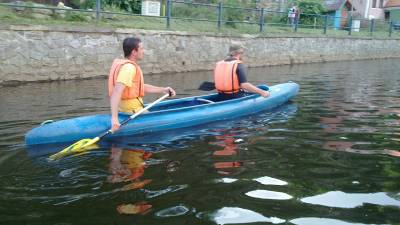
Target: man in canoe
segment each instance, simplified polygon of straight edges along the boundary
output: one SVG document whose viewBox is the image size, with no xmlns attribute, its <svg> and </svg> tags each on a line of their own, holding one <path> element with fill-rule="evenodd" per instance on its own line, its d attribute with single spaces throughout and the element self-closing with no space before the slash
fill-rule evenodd
<svg viewBox="0 0 400 225">
<path fill-rule="evenodd" d="M 110 70 L 108 82 L 111 110 L 111 130 L 115 131 L 119 129 L 120 125 L 118 118 L 118 111 L 129 113 L 134 113 L 144 108 L 143 100 L 142 99 L 145 93 L 163 93 L 168 94 L 169 92 L 171 96 L 175 96 L 175 91 L 170 87 L 159 87 L 144 83 L 143 75 L 141 69 L 137 63 L 139 61 L 143 59 L 144 55 L 144 50 L 142 42 L 139 38 L 132 37 L 130 38 L 125 38 L 123 42 L 123 50 L 125 58 L 123 59 L 115 59 Z"/>
<path fill-rule="evenodd" d="M 247 81 L 246 70 L 245 66 L 242 62 L 242 58 L 244 53 L 245 48 L 240 42 L 236 42 L 231 44 L 229 48 L 229 52 L 228 57 L 224 60 L 217 62 L 215 67 L 214 74 L 215 86 L 219 94 L 219 98 L 222 100 L 236 98 L 244 96 L 245 92 L 243 91 L 259 94 L 263 97 L 267 97 L 270 95 L 268 91 L 265 91 L 253 85 Z"/>
</svg>

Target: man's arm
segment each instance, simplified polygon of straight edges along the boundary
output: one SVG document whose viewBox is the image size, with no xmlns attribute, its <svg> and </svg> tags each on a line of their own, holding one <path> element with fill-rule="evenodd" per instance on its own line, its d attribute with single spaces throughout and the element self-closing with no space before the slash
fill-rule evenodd
<svg viewBox="0 0 400 225">
<path fill-rule="evenodd" d="M 243 89 L 249 92 L 254 93 L 260 94 L 261 96 L 267 98 L 265 97 L 269 97 L 269 95 L 270 95 L 268 91 L 265 91 L 255 86 L 248 82 L 244 83 L 242 83 L 241 82 L 240 87 Z"/>
<path fill-rule="evenodd" d="M 114 88 L 112 94 L 110 98 L 111 114 L 111 130 L 114 131 L 118 130 L 120 126 L 120 124 L 118 118 L 118 108 L 125 85 L 121 83 L 117 83 Z"/>
<path fill-rule="evenodd" d="M 171 96 L 175 96 L 176 95 L 175 90 L 170 87 L 161 87 L 155 86 L 148 84 L 144 84 L 144 92 L 147 93 L 160 93 L 171 94 Z"/>
<path fill-rule="evenodd" d="M 269 92 L 267 91 L 265 91 L 253 85 L 247 81 L 246 70 L 245 66 L 244 65 L 240 63 L 237 68 L 236 73 L 237 71 L 238 79 L 240 84 L 240 88 L 241 88 L 249 92 L 254 93 L 260 94 L 263 97 L 267 97 L 269 96 Z"/>
</svg>

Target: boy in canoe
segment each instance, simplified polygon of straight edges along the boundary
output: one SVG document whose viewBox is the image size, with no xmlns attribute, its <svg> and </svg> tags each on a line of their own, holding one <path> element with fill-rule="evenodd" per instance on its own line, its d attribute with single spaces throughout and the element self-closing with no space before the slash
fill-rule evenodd
<svg viewBox="0 0 400 225">
<path fill-rule="evenodd" d="M 268 91 L 265 91 L 253 85 L 247 81 L 246 70 L 245 66 L 243 65 L 242 60 L 245 48 L 242 44 L 238 42 L 233 42 L 229 48 L 229 52 L 228 57 L 224 60 L 217 62 L 215 67 L 214 74 L 215 86 L 219 94 L 219 98 L 223 100 L 241 97 L 245 95 L 245 91 L 258 94 L 266 98 L 270 95 Z"/>
<path fill-rule="evenodd" d="M 175 96 L 175 91 L 170 87 L 159 87 L 144 83 L 143 75 L 141 69 L 137 63 L 139 61 L 143 59 L 144 55 L 144 50 L 142 42 L 139 38 L 131 37 L 129 38 L 125 38 L 123 42 L 123 50 L 125 58 L 121 59 L 115 59 L 113 63 L 109 74 L 108 85 L 111 109 L 111 130 L 115 131 L 119 129 L 120 125 L 118 118 L 118 111 L 129 113 L 134 113 L 144 108 L 143 100 L 142 99 L 146 93 L 163 93 L 168 94 L 169 92 L 171 96 Z"/>
</svg>

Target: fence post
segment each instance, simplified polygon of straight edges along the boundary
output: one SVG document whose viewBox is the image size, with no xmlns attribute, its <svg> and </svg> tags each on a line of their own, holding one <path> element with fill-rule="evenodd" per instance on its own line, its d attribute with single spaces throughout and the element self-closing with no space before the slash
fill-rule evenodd
<svg viewBox="0 0 400 225">
<path fill-rule="evenodd" d="M 348 35 L 350 35 L 351 37 L 352 31 L 352 17 L 350 14 L 349 19 L 349 31 Z"/>
<path fill-rule="evenodd" d="M 264 8 L 261 8 L 260 13 L 260 19 L 259 24 L 260 22 L 259 26 L 260 24 L 260 32 L 262 33 L 264 29 Z"/>
<path fill-rule="evenodd" d="M 166 5 L 167 5 L 166 10 L 167 11 L 166 14 L 167 14 L 166 16 L 167 28 L 170 28 L 170 24 L 171 12 L 171 0 L 167 0 Z"/>
<path fill-rule="evenodd" d="M 218 30 L 219 32 L 221 28 L 222 12 L 222 3 L 220 2 L 219 1 L 217 11 L 218 15 L 217 16 L 218 19 L 217 24 Z"/>
<path fill-rule="evenodd" d="M 324 29 L 323 34 L 327 34 L 327 29 L 328 19 L 328 15 L 325 15 L 324 18 Z"/>
<path fill-rule="evenodd" d="M 100 20 L 100 16 L 102 15 L 100 15 L 101 5 L 101 0 L 96 0 L 96 20 L 99 21 Z"/>
<path fill-rule="evenodd" d="M 372 36 L 374 31 L 375 23 L 375 19 L 371 19 L 370 26 L 370 35 Z"/>
<path fill-rule="evenodd" d="M 389 24 L 389 37 L 393 36 L 392 35 L 393 29 L 393 21 L 390 21 Z"/>
</svg>

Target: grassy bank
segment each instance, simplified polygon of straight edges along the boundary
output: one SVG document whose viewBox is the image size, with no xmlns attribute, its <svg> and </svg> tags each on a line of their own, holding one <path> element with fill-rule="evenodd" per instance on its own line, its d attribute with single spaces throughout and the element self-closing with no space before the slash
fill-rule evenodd
<svg viewBox="0 0 400 225">
<path fill-rule="evenodd" d="M 4 6 L 0 6 L 0 20 L 1 24 L 26 25 L 67 26 L 111 28 L 129 28 L 151 30 L 164 30 L 196 32 L 232 34 L 254 34 L 262 36 L 281 37 L 334 37 L 377 38 L 400 38 L 400 31 L 393 31 L 392 37 L 389 37 L 389 33 L 387 28 L 383 27 L 371 34 L 367 28 L 363 28 L 358 32 L 353 31 L 350 37 L 348 30 L 338 30 L 328 29 L 327 34 L 323 34 L 323 27 L 305 27 L 300 25 L 296 33 L 292 27 L 285 24 L 265 24 L 263 32 L 260 32 L 260 28 L 258 24 L 239 23 L 231 24 L 222 24 L 219 30 L 216 21 L 200 21 L 177 19 L 171 19 L 169 28 L 167 28 L 166 18 L 162 17 L 154 17 L 134 15 L 133 14 L 127 15 L 123 12 L 114 9 L 110 9 L 114 14 L 102 14 L 101 19 L 97 20 L 95 12 L 68 11 L 53 9 L 33 8 L 11 8 Z"/>
</svg>

